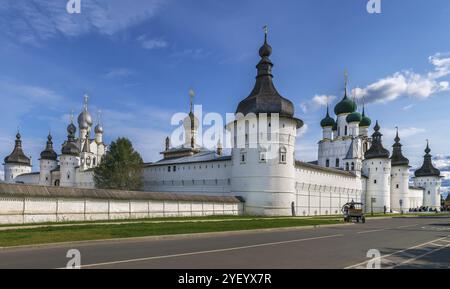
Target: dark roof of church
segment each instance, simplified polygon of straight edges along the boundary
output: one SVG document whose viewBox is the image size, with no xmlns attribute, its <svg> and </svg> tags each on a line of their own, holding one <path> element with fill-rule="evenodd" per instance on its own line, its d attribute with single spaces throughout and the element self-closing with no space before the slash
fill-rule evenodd
<svg viewBox="0 0 450 289">
<path fill-rule="evenodd" d="M 76 143 L 75 138 L 76 127 L 72 123 L 68 126 L 67 130 L 68 134 L 68 139 L 63 145 L 62 150 L 62 154 L 65 155 L 71 155 L 75 156 L 79 155 L 80 151 L 79 147 Z"/>
<path fill-rule="evenodd" d="M 402 144 L 401 146 L 398 130 L 395 138 L 395 142 L 393 146 L 393 152 L 391 158 L 391 165 L 394 166 L 409 166 L 409 161 L 402 153 Z"/>
<path fill-rule="evenodd" d="M 21 136 L 19 132 L 16 135 L 15 145 L 14 149 L 11 154 L 4 159 L 4 163 L 7 164 L 20 164 L 30 166 L 31 164 L 31 160 L 25 155 L 23 151 L 22 146 Z"/>
<path fill-rule="evenodd" d="M 294 118 L 294 105 L 291 101 L 281 96 L 274 86 L 272 79 L 273 79 L 272 70 L 273 64 L 269 58 L 272 52 L 272 47 L 267 42 L 267 34 L 266 34 L 264 43 L 259 52 L 261 59 L 257 65 L 257 73 L 255 85 L 249 96 L 240 102 L 235 113 L 241 113 L 244 115 L 251 113 L 258 115 L 260 113 L 278 113 L 280 116 L 293 118 L 297 121 L 297 127 L 303 126 L 303 121 Z"/>
<path fill-rule="evenodd" d="M 429 145 L 427 142 L 427 146 L 425 150 L 424 161 L 422 167 L 415 171 L 415 176 L 418 177 L 439 177 L 440 175 L 440 170 L 434 167 L 432 163 L 431 149 L 430 150 Z"/>
<path fill-rule="evenodd" d="M 372 135 L 372 144 L 370 148 L 365 154 L 365 159 L 384 158 L 389 158 L 390 154 L 388 150 L 383 147 L 382 142 L 382 135 L 379 131 L 380 127 L 377 120 L 375 127 L 374 128 L 375 132 Z"/>
</svg>

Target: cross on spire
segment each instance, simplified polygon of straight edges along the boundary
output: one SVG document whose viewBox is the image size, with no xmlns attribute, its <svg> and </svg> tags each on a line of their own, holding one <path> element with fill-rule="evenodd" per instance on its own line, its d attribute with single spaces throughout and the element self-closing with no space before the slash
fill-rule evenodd
<svg viewBox="0 0 450 289">
<path fill-rule="evenodd" d="M 195 95 L 195 91 L 191 88 L 189 91 L 190 103 L 190 112 L 194 111 L 193 110 L 193 99 Z"/>
<path fill-rule="evenodd" d="M 348 80 L 348 72 L 346 68 L 344 72 L 344 76 L 345 92 L 345 96 L 347 96 L 347 92 Z"/>
<path fill-rule="evenodd" d="M 268 25 L 267 24 L 263 26 L 263 30 L 265 35 L 265 42 L 267 42 L 268 29 Z"/>
</svg>

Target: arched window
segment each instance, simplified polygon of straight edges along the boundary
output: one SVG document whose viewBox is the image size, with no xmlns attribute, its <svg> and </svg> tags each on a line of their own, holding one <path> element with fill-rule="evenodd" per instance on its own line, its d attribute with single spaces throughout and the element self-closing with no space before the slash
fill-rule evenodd
<svg viewBox="0 0 450 289">
<path fill-rule="evenodd" d="M 326 167 L 329 167 L 330 166 L 330 162 L 329 159 L 326 159 Z"/>
<path fill-rule="evenodd" d="M 349 127 L 345 126 L 345 136 L 347 136 L 348 132 L 348 128 Z"/>
<path fill-rule="evenodd" d="M 336 168 L 339 168 L 340 164 L 339 158 L 337 158 L 336 161 Z"/>
<path fill-rule="evenodd" d="M 346 169 L 345 167 L 346 171 L 349 171 L 349 163 L 347 161 L 346 165 Z"/>
<path fill-rule="evenodd" d="M 355 164 L 353 161 L 351 164 L 351 170 L 354 171 L 355 169 Z"/>
<path fill-rule="evenodd" d="M 279 162 L 283 164 L 287 163 L 286 162 L 286 155 L 287 151 L 285 147 L 283 145 L 281 148 L 280 146 L 279 153 Z"/>
</svg>

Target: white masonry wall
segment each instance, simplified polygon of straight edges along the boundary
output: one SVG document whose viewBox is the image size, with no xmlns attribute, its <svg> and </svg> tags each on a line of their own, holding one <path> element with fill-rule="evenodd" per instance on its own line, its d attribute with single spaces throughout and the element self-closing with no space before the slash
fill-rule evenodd
<svg viewBox="0 0 450 289">
<path fill-rule="evenodd" d="M 54 222 L 80 221 L 134 219 L 161 217 L 209 216 L 212 215 L 241 215 L 243 212 L 243 204 L 239 203 L 215 202 L 185 201 L 179 201 L 133 200 L 84 199 L 78 198 L 71 199 L 67 198 L 34 198 L 0 197 L 0 224 L 18 224 L 31 223 Z"/>
<path fill-rule="evenodd" d="M 221 161 L 202 162 L 179 164 L 153 165 L 143 168 L 144 191 L 167 192 L 189 194 L 202 194 L 222 196 L 230 195 L 231 160 Z"/>
<path fill-rule="evenodd" d="M 317 170 L 300 166 L 296 166 L 296 198 L 295 207 L 297 216 L 332 215 L 341 214 L 341 209 L 344 204 L 353 200 L 355 202 L 362 202 L 364 193 L 363 189 L 365 181 L 358 177 L 345 173 L 335 172 L 337 173 L 323 171 L 318 169 Z"/>
</svg>

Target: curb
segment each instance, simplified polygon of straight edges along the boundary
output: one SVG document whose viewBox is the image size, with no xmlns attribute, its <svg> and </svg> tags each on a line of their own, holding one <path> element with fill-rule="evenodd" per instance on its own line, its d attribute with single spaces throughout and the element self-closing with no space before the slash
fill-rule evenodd
<svg viewBox="0 0 450 289">
<path fill-rule="evenodd" d="M 307 226 L 287 227 L 259 229 L 243 230 L 231 231 L 198 233 L 180 234 L 136 237 L 124 238 L 103 239 L 95 240 L 72 241 L 54 243 L 50 243 L 30 245 L 25 245 L 5 247 L 0 247 L 0 252 L 13 251 L 23 249 L 32 249 L 56 247 L 79 246 L 97 244 L 101 243 L 108 244 L 114 244 L 124 242 L 154 241 L 171 240 L 179 240 L 193 238 L 193 239 L 202 238 L 227 236 L 234 235 L 241 235 L 255 233 L 278 232 L 324 228 L 345 226 L 354 225 L 354 223 L 339 223 L 335 224 L 317 225 Z"/>
</svg>

